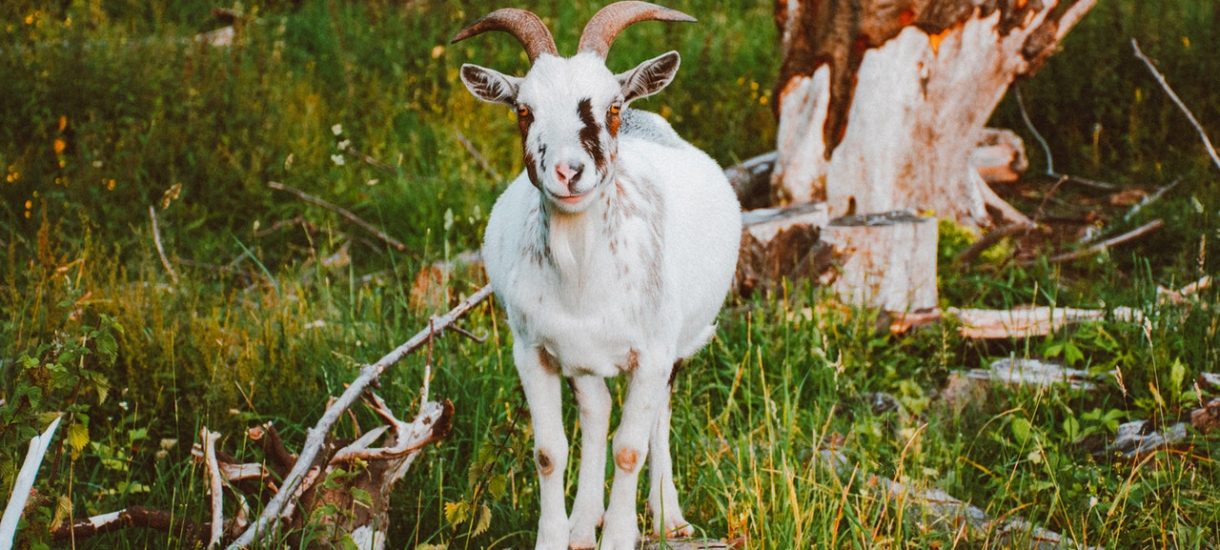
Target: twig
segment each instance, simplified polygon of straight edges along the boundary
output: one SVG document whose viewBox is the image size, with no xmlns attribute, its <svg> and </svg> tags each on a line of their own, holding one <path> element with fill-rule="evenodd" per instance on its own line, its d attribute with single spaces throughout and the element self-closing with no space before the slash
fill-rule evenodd
<svg viewBox="0 0 1220 550">
<path fill-rule="evenodd" d="M 154 206 L 150 205 L 148 208 L 155 246 L 161 262 L 169 275 L 174 285 L 179 285 L 179 279 L 175 271 L 168 260 L 163 248 L 158 226 L 158 221 L 155 212 Z"/>
<path fill-rule="evenodd" d="M 28 452 L 14 482 L 12 491 L 0 522 L 0 548 L 11 548 L 19 522 L 30 494 L 40 466 L 57 428 L 63 416 L 57 416 L 43 433 L 31 439 Z"/>
<path fill-rule="evenodd" d="M 211 513 L 210 534 L 208 549 L 219 545 L 223 536 L 223 489 L 221 472 L 216 455 L 216 443 L 220 437 L 219 433 L 211 432 L 204 426 L 201 431 L 201 436 L 203 447 L 207 474 L 209 481 L 209 489 L 211 500 Z"/>
<path fill-rule="evenodd" d="M 1188 119 L 1199 135 L 1215 166 L 1220 170 L 1220 157 L 1217 153 L 1205 130 L 1190 110 L 1173 90 L 1165 78 L 1156 68 L 1154 64 L 1141 50 L 1137 40 L 1132 38 L 1131 42 L 1135 56 L 1144 63 L 1163 89 Z"/>
<path fill-rule="evenodd" d="M 122 510 L 97 515 L 70 525 L 65 525 L 51 532 L 52 541 L 60 541 L 81 539 L 130 527 L 138 527 L 149 528 L 168 532 L 172 529 L 184 533 L 180 542 L 193 541 L 202 542 L 202 534 L 208 530 L 211 526 L 194 524 L 175 517 L 166 511 L 137 506 L 133 506 Z"/>
<path fill-rule="evenodd" d="M 455 325 L 449 328 L 453 331 L 474 341 L 477 343 L 485 343 L 487 339 L 486 335 L 482 336 L 478 336 L 460 327 L 460 326 Z"/>
<path fill-rule="evenodd" d="M 493 180 L 498 181 L 502 180 L 501 176 L 481 153 L 464 135 L 460 130 L 454 129 L 456 137 L 461 145 L 466 149 L 483 171 L 487 173 Z"/>
<path fill-rule="evenodd" d="M 1047 259 L 1051 263 L 1064 263 L 1098 254 L 1116 246 L 1130 242 L 1162 228 L 1165 224 L 1162 220 L 1156 219 L 1128 232 L 1100 242 L 1082 249 L 1057 255 Z M 1022 265 L 1032 265 L 1036 260 L 1026 260 Z"/>
<path fill-rule="evenodd" d="M 1166 193 L 1180 184 L 1182 180 L 1178 178 L 1168 185 L 1160 188 L 1150 196 L 1146 197 L 1133 207 L 1123 216 L 1122 221 L 1126 222 L 1137 215 L 1141 210 L 1162 198 Z"/>
<path fill-rule="evenodd" d="M 394 429 L 394 443 L 393 447 L 371 448 L 367 447 L 375 437 L 360 445 L 353 444 L 337 452 L 330 462 L 332 465 L 356 460 L 373 461 L 399 458 L 418 451 L 432 442 L 443 438 L 448 434 L 453 408 L 452 404 L 446 400 L 444 403 L 428 402 L 422 406 L 416 419 L 412 423 L 403 422 L 396 417 L 382 398 L 370 392 L 367 399 L 373 411 Z"/>
<path fill-rule="evenodd" d="M 270 181 L 267 185 L 273 189 L 292 193 L 302 200 L 329 210 L 337 214 L 372 234 L 399 252 L 408 252 L 408 247 L 371 224 L 360 218 L 348 210 L 322 199 L 278 182 Z"/>
<path fill-rule="evenodd" d="M 1043 175 L 1058 180 L 1076 183 L 1099 190 L 1112 191 L 1119 187 L 1114 184 L 1085 178 L 1062 174 L 1055 171 L 1054 166 L 1054 160 L 1048 143 L 1033 123 L 1026 109 L 1019 86 L 1014 86 L 1013 89 L 1021 116 L 1028 130 L 1032 133 L 1042 149 L 1046 160 L 1046 168 Z"/>
<path fill-rule="evenodd" d="M 272 521 L 276 521 L 312 466 L 332 427 L 344 410 L 351 406 L 364 392 L 366 388 L 388 368 L 435 336 L 440 334 L 456 320 L 492 294 L 492 288 L 488 285 L 477 291 L 445 315 L 430 322 L 430 326 L 416 334 L 409 340 L 374 363 L 364 367 L 360 374 L 334 403 L 330 405 L 314 427 L 309 430 L 306 442 L 290 473 L 283 481 L 280 491 L 269 501 L 258 519 L 228 547 L 233 550 L 251 546 L 258 540 L 269 533 Z"/>
<path fill-rule="evenodd" d="M 256 442 L 261 442 L 264 454 L 271 458 L 277 474 L 283 477 L 292 468 L 296 461 L 296 457 L 287 449 L 272 422 L 267 422 L 261 426 L 250 428 L 247 432 L 249 438 Z"/>
<path fill-rule="evenodd" d="M 348 145 L 346 149 L 351 153 L 359 157 L 363 162 L 381 170 L 390 175 L 397 175 L 397 169 L 390 165 L 381 161 L 376 158 L 369 155 L 350 145 Z"/>
</svg>

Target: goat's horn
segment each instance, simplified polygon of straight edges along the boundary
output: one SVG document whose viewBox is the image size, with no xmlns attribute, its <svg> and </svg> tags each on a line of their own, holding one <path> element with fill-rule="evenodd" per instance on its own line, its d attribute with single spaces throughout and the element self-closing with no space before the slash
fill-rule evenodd
<svg viewBox="0 0 1220 550">
<path fill-rule="evenodd" d="M 535 14 L 529 11 L 515 8 L 505 8 L 494 11 L 468 26 L 454 36 L 451 44 L 488 31 L 503 31 L 512 35 L 520 41 L 527 53 L 531 64 L 542 54 L 559 55 L 551 33 L 542 20 Z"/>
<path fill-rule="evenodd" d="M 591 52 L 605 59 L 617 35 L 628 26 L 638 22 L 652 20 L 682 22 L 695 22 L 695 18 L 682 12 L 642 1 L 619 1 L 604 7 L 585 25 L 579 44 L 578 52 Z"/>
</svg>

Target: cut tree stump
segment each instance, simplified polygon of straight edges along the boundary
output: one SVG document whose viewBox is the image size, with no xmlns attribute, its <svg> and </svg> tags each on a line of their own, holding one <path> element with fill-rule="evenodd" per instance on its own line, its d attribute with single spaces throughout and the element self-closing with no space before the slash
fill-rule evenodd
<svg viewBox="0 0 1220 550">
<path fill-rule="evenodd" d="M 938 227 L 936 219 L 921 217 L 905 211 L 842 217 L 830 221 L 823 233 L 822 240 L 832 246 L 839 263 L 838 274 L 833 283 L 834 292 L 846 303 L 891 312 L 908 312 L 933 309 L 937 306 L 937 249 Z"/>
<path fill-rule="evenodd" d="M 757 290 L 770 290 L 787 278 L 793 280 L 803 278 L 816 279 L 830 267 L 832 259 L 832 249 L 821 241 L 822 228 L 829 224 L 825 204 L 806 204 L 788 208 L 751 210 L 742 214 L 743 230 L 736 274 L 736 289 L 741 296 L 748 296 Z"/>
<path fill-rule="evenodd" d="M 782 36 L 782 63 L 774 94 L 779 123 L 777 141 L 778 158 L 772 181 L 773 194 L 785 204 L 826 200 L 832 217 L 907 209 L 935 211 L 936 215 L 973 227 L 992 225 L 990 210 L 1004 210 L 970 161 L 972 152 L 991 113 L 1016 77 L 1030 75 L 1055 51 L 1069 30 L 1093 7 L 1097 0 L 982 2 L 974 0 L 901 0 L 863 3 L 856 0 L 776 0 L 776 21 Z"/>
</svg>

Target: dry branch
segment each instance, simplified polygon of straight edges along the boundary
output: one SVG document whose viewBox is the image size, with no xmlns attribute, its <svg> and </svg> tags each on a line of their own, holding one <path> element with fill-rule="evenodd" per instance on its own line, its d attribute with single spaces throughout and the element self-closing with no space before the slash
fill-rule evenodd
<svg viewBox="0 0 1220 550">
<path fill-rule="evenodd" d="M 26 502 L 29 497 L 40 466 L 57 428 L 63 416 L 57 416 L 43 433 L 31 439 L 26 457 L 14 481 L 12 491 L 0 521 L 0 547 L 10 547 L 15 536 L 19 521 L 24 511 Z"/>
<path fill-rule="evenodd" d="M 390 236 L 373 225 L 357 216 L 348 210 L 322 199 L 278 182 L 270 181 L 267 185 L 273 189 L 288 192 L 293 194 L 302 200 L 329 210 L 337 214 L 373 235 L 396 250 L 404 253 L 410 251 L 406 245 Z"/>
<path fill-rule="evenodd" d="M 163 247 L 158 226 L 158 220 L 156 215 L 154 206 L 150 205 L 148 208 L 155 247 L 158 253 L 160 260 L 170 277 L 174 285 L 179 285 L 179 280 L 178 276 L 168 260 Z"/>
<path fill-rule="evenodd" d="M 210 534 L 208 547 L 212 548 L 220 544 L 223 533 L 223 486 L 215 446 L 220 437 L 220 433 L 210 432 L 205 426 L 201 431 L 201 437 L 204 453 L 206 467 L 209 483 L 209 490 L 211 502 L 211 513 Z"/>
<path fill-rule="evenodd" d="M 88 538 L 96 535 L 133 527 L 148 528 L 168 532 L 172 530 L 182 533 L 182 541 L 196 541 L 201 545 L 204 541 L 203 535 L 211 529 L 207 524 L 199 525 L 190 523 L 165 511 L 138 506 L 133 506 L 119 511 L 93 516 L 85 520 L 61 527 L 51 532 L 52 540 L 58 542 Z"/>
<path fill-rule="evenodd" d="M 259 518 L 228 547 L 232 550 L 250 546 L 270 532 L 311 469 L 326 440 L 331 428 L 345 410 L 349 408 L 384 371 L 443 331 L 457 319 L 492 294 L 492 290 L 489 284 L 480 289 L 445 315 L 432 320 L 427 328 L 419 332 L 408 341 L 374 363 L 364 367 L 357 379 L 351 383 L 340 397 L 330 404 L 315 426 L 309 430 L 306 442 L 292 469 L 282 482 L 280 490 L 267 504 Z"/>
<path fill-rule="evenodd" d="M 494 181 L 499 182 L 502 180 L 501 175 L 494 168 L 486 158 L 466 137 L 461 131 L 455 129 L 455 134 L 458 141 L 471 156 L 485 173 Z"/>
<path fill-rule="evenodd" d="M 1156 219 L 1128 232 L 1100 242 L 1077 251 L 1060 254 L 1047 259 L 1051 263 L 1064 263 L 1096 255 L 1106 251 L 1111 248 L 1131 242 L 1162 228 L 1165 224 L 1162 220 Z M 1036 260 L 1027 260 L 1023 265 L 1032 265 Z"/>
<path fill-rule="evenodd" d="M 1144 63 L 1162 88 L 1188 119 L 1191 124 L 1196 130 L 1214 165 L 1220 170 L 1220 158 L 1206 132 L 1194 115 L 1174 91 L 1165 78 L 1157 69 L 1154 64 L 1141 50 L 1137 40 L 1133 38 L 1131 42 L 1135 56 Z"/>
</svg>

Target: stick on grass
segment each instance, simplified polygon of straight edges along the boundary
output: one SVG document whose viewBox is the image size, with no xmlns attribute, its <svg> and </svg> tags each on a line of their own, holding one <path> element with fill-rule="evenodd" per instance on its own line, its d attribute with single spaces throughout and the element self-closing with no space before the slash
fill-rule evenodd
<svg viewBox="0 0 1220 550">
<path fill-rule="evenodd" d="M 428 327 L 415 334 L 412 338 L 374 363 L 364 367 L 359 375 L 346 389 L 340 397 L 332 402 L 314 427 L 309 430 L 305 444 L 292 469 L 281 485 L 280 490 L 267 504 L 259 518 L 229 546 L 229 550 L 236 550 L 250 546 L 269 533 L 282 512 L 313 465 L 331 429 L 343 412 L 348 409 L 385 370 L 441 333 L 455 321 L 492 294 L 491 285 L 486 285 L 444 315 L 431 320 Z"/>
<path fill-rule="evenodd" d="M 1200 136 L 1202 142 L 1216 167 L 1220 170 L 1220 157 L 1217 153 L 1205 130 L 1188 107 L 1184 103 L 1174 91 L 1165 78 L 1157 69 L 1153 63 L 1142 51 L 1137 40 L 1133 38 L 1131 42 L 1135 56 L 1144 63 L 1165 92 L 1184 114 Z"/>
<path fill-rule="evenodd" d="M 399 252 L 409 252 L 409 248 L 403 243 L 395 239 L 373 225 L 357 216 L 350 211 L 325 200 L 279 182 L 271 181 L 266 184 L 273 189 L 292 193 L 302 200 L 333 212 L 370 233 Z"/>
</svg>

